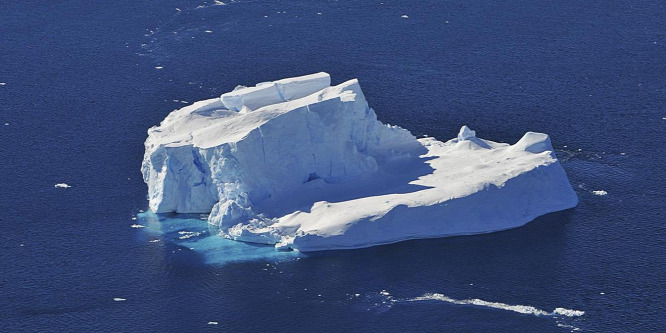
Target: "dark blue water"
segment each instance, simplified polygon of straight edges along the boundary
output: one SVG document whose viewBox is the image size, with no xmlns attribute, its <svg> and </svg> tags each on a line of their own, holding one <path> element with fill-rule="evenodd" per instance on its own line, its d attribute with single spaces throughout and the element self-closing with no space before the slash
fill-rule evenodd
<svg viewBox="0 0 666 333">
<path fill-rule="evenodd" d="M 658 331 L 665 326 L 666 245 L 664 175 L 666 137 L 666 6 L 663 1 L 382 1 L 240 1 L 217 7 L 210 1 L 5 1 L 0 1 L 0 147 L 0 331 L 268 331 L 532 331 Z M 197 100 L 214 97 L 239 85 L 316 72 L 329 71 L 335 84 L 358 76 L 367 98 L 381 120 L 446 141 L 465 123 L 483 138 L 514 143 L 526 130 L 548 132 L 581 201 L 576 209 L 543 217 L 523 228 L 494 234 L 407 242 L 382 247 L 305 255 L 276 253 L 268 248 L 214 241 L 200 216 L 157 216 L 139 213 L 147 208 L 146 191 L 139 170 L 147 129 L 162 120 L 170 111 Z M 559 307 L 584 311 L 582 316 L 535 315 L 485 306 L 417 299 L 433 292 L 458 300 L 478 299 L 488 302 L 529 306 L 549 312 Z M 72 188 L 53 188 L 63 181 Z M 592 194 L 605 189 L 606 197 Z"/>
</svg>

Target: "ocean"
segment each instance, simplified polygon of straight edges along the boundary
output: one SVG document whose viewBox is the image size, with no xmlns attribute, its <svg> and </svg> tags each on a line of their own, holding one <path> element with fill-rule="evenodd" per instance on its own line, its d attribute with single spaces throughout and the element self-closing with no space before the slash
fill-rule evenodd
<svg viewBox="0 0 666 333">
<path fill-rule="evenodd" d="M 666 2 L 653 0 L 637 1 L 381 1 L 321 0 L 213 1 L 59 0 L 55 1 L 2 1 L 0 7 L 0 318 L 1 332 L 187 332 L 210 331 L 243 332 L 279 331 L 308 332 L 644 332 L 663 330 L 666 292 L 665 166 L 666 162 Z M 330 72 L 334 84 L 358 77 L 369 102 L 382 122 L 403 126 L 417 136 L 429 135 L 444 141 L 454 137 L 461 125 L 470 125 L 482 139 L 514 143 L 527 131 L 547 132 L 581 203 L 576 208 L 544 216 L 521 228 L 483 235 L 411 241 L 365 249 L 302 254 L 219 239 L 201 215 L 157 215 L 147 212 L 147 189 L 139 173 L 147 131 L 174 109 L 232 90 L 235 86 L 318 72 Z"/>
</svg>

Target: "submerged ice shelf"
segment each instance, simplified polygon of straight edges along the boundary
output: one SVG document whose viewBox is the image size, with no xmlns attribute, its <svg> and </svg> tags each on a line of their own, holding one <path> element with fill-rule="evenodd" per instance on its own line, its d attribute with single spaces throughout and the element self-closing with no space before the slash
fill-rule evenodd
<svg viewBox="0 0 666 333">
<path fill-rule="evenodd" d="M 514 146 L 476 138 L 476 132 L 464 125 L 456 138 L 443 143 L 432 138 L 417 139 L 403 128 L 381 124 L 368 104 L 356 79 L 330 87 L 330 76 L 324 72 L 310 75 L 257 84 L 254 88 L 240 86 L 218 98 L 201 101 L 170 113 L 159 126 L 149 129 L 142 171 L 149 190 L 150 209 L 155 212 L 209 213 L 208 222 L 219 227 L 223 236 L 235 240 L 275 245 L 279 249 L 296 249 L 301 251 L 358 248 L 413 239 L 484 233 L 519 227 L 541 215 L 574 207 L 578 200 L 553 152 L 549 137 L 545 134 L 528 132 Z"/>
</svg>

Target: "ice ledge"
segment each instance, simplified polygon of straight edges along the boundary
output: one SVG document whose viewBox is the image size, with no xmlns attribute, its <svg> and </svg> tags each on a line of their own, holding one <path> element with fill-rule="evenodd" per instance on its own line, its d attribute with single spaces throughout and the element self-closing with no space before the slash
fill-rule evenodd
<svg viewBox="0 0 666 333">
<path fill-rule="evenodd" d="M 269 82 L 260 83 L 253 87 L 247 87 L 239 86 L 234 91 L 222 94 L 220 98 L 225 107 L 234 111 L 239 111 L 245 108 L 248 110 L 255 110 L 261 107 L 269 105 L 302 98 L 330 86 L 331 80 L 329 74 L 321 72 L 319 73 Z"/>
</svg>

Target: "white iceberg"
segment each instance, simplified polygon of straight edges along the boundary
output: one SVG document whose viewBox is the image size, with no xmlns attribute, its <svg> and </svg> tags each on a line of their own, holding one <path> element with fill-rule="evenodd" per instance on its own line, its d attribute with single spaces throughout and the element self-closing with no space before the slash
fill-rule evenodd
<svg viewBox="0 0 666 333">
<path fill-rule="evenodd" d="M 356 79 L 331 87 L 328 73 L 317 74 L 258 84 L 254 87 L 240 87 L 217 98 L 201 101 L 170 113 L 159 126 L 149 129 L 142 169 L 144 181 L 148 184 L 150 208 L 154 212 L 209 213 L 208 222 L 220 227 L 223 236 L 240 241 L 273 244 L 279 249 L 296 249 L 302 251 L 358 248 L 413 239 L 484 233 L 519 227 L 541 215 L 574 207 L 578 200 L 562 168 L 556 159 L 548 135 L 529 132 L 513 146 L 476 138 L 476 132 L 463 125 L 457 138 L 444 142 L 431 138 L 417 139 L 405 129 L 382 124 L 368 105 Z"/>
</svg>

